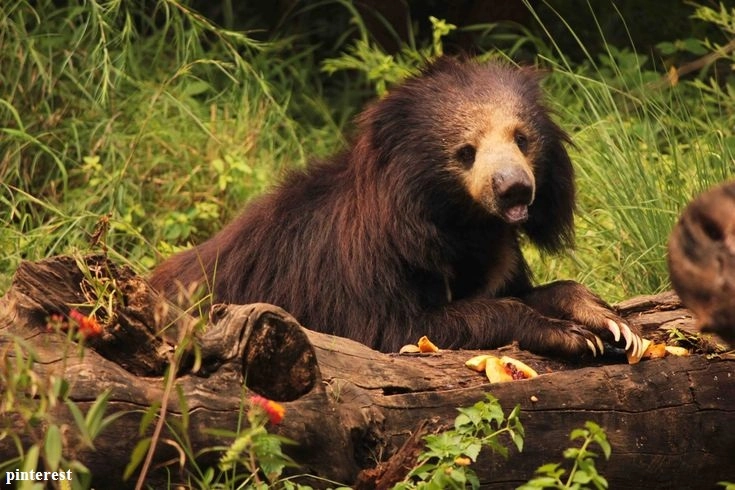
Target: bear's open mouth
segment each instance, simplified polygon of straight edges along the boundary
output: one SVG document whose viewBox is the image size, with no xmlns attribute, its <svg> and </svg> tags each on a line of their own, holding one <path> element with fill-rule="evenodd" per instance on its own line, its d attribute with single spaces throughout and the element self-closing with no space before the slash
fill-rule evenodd
<svg viewBox="0 0 735 490">
<path fill-rule="evenodd" d="M 507 223 L 511 224 L 515 224 L 523 222 L 528 219 L 528 205 L 524 204 L 515 204 L 517 205 L 510 206 L 504 209 L 501 214 L 503 218 Z"/>
</svg>

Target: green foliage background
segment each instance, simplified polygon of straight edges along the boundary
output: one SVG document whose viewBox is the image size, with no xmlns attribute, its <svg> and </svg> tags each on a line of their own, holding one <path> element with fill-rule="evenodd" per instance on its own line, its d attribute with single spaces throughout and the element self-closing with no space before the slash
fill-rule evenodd
<svg viewBox="0 0 735 490">
<path fill-rule="evenodd" d="M 563 277 L 581 280 L 613 302 L 637 293 L 652 293 L 669 287 L 664 256 L 668 233 L 683 205 L 696 193 L 733 175 L 735 93 L 731 54 L 721 49 L 735 33 L 735 10 L 691 6 L 683 19 L 692 37 L 647 39 L 644 49 L 636 46 L 635 32 L 608 28 L 610 23 L 626 27 L 624 12 L 594 2 L 570 13 L 557 12 L 554 2 L 540 4 L 525 25 L 491 24 L 453 26 L 438 17 L 410 21 L 406 38 L 387 30 L 398 49 L 385 51 L 360 13 L 349 0 L 296 3 L 291 11 L 278 13 L 267 31 L 249 30 L 229 2 L 224 2 L 216 24 L 186 1 L 160 0 L 155 2 L 11 0 L 0 6 L 0 212 L 0 291 L 5 290 L 19 261 L 97 248 L 89 243 L 100 219 L 109 219 L 110 229 L 104 241 L 110 254 L 144 273 L 170 252 L 207 238 L 241 210 L 244 202 L 273 185 L 284 170 L 333 153 L 343 146 L 353 117 L 363 104 L 435 56 L 471 35 L 473 51 L 481 58 L 501 58 L 536 65 L 548 71 L 544 89 L 560 123 L 573 136 L 572 156 L 578 172 L 579 202 L 576 249 L 567 256 L 549 257 L 527 250 L 539 283 Z M 662 81 L 670 67 L 721 50 L 720 63 L 707 65 L 672 85 Z M 334 17 L 317 16 L 319 8 L 329 8 Z"/>
</svg>

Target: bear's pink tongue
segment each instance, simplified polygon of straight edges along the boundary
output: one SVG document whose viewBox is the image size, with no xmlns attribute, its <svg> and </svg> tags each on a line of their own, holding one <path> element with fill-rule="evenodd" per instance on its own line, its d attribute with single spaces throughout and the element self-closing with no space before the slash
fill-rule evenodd
<svg viewBox="0 0 735 490">
<path fill-rule="evenodd" d="M 528 216 L 528 206 L 524 204 L 519 204 L 506 208 L 503 213 L 504 218 L 507 223 L 512 224 L 519 223 L 527 220 Z"/>
</svg>

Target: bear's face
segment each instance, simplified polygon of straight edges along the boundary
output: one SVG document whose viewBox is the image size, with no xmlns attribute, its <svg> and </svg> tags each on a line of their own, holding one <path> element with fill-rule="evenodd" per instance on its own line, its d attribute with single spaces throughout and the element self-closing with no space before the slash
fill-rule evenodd
<svg viewBox="0 0 735 490">
<path fill-rule="evenodd" d="M 446 149 L 450 163 L 460 177 L 471 198 L 492 214 L 511 224 L 523 223 L 528 219 L 528 209 L 535 197 L 536 181 L 534 171 L 541 143 L 538 130 L 524 120 L 512 96 L 508 96 L 493 101 L 471 102 L 459 108 L 465 120 L 471 122 L 458 129 L 452 145 Z"/>
<path fill-rule="evenodd" d="M 531 70 L 490 63 L 485 65 L 443 58 L 428 67 L 422 75 L 409 79 L 363 113 L 360 119 L 360 132 L 371 149 L 378 174 L 387 180 L 394 179 L 420 181 L 423 185 L 413 187 L 436 190 L 436 183 L 442 183 L 449 195 L 457 195 L 462 200 L 470 199 L 479 209 L 512 225 L 521 225 L 533 242 L 547 250 L 556 250 L 571 242 L 574 201 L 573 169 L 563 145 L 568 139 L 564 132 L 552 121 L 542 103 L 538 72 Z"/>
</svg>

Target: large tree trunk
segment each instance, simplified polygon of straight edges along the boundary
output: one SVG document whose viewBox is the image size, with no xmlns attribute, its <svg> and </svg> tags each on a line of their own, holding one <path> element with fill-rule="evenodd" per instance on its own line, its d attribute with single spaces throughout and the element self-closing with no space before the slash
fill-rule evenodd
<svg viewBox="0 0 735 490">
<path fill-rule="evenodd" d="M 396 461 L 415 452 L 415 447 L 402 447 L 411 436 L 452 425 L 458 407 L 469 406 L 492 392 L 507 411 L 519 403 L 527 437 L 523 453 L 512 451 L 508 460 L 484 453 L 474 467 L 488 488 L 510 488 L 528 480 L 542 463 L 561 461 L 570 431 L 590 419 L 605 428 L 613 449 L 610 461 L 599 460 L 597 467 L 613 488 L 711 488 L 719 480 L 735 480 L 735 358 L 731 355 L 670 357 L 629 365 L 619 359 L 576 366 L 535 356 L 512 347 L 498 350 L 531 364 L 541 375 L 535 379 L 492 385 L 481 375 L 466 368 L 463 363 L 477 351 L 448 351 L 419 355 L 387 355 L 349 340 L 304 330 L 287 312 L 268 304 L 216 306 L 210 318 L 211 326 L 197 335 L 202 362 L 197 372 L 192 372 L 193 355 L 180 362 L 176 382 L 185 396 L 189 415 L 189 436 L 195 450 L 229 443 L 206 429 L 238 427 L 244 385 L 268 398 L 285 401 L 286 417 L 274 430 L 298 443 L 288 452 L 301 466 L 299 472 L 364 487 L 389 485 L 391 479 L 404 476 Z M 164 373 L 176 344 L 195 320 L 168 307 L 134 274 L 99 257 L 87 258 L 80 266 L 73 258 L 62 257 L 20 265 L 10 290 L 0 301 L 0 333 L 0 345 L 20 336 L 36 353 L 35 371 L 41 380 L 55 373 L 71 381 L 70 397 L 84 409 L 104 390 L 111 390 L 108 412 L 126 412 L 95 440 L 95 451 L 81 449 L 67 456 L 77 458 L 92 470 L 97 488 L 120 486 L 122 472 L 137 441 L 142 411 L 164 397 Z M 49 314 L 68 314 L 71 305 L 88 304 L 99 299 L 93 284 L 114 284 L 117 291 L 110 320 L 101 337 L 90 339 L 82 357 L 60 355 L 68 346 L 67 336 L 46 329 Z M 641 328 L 645 337 L 660 336 L 666 328 L 691 328 L 692 318 L 671 292 L 660 296 L 637 298 L 619 305 L 622 316 Z M 9 438 L 0 439 L 0 461 L 18 454 Z M 169 445 L 160 444 L 154 460 L 161 463 L 177 456 Z M 174 395 L 168 407 L 168 417 L 179 418 L 182 409 Z M 70 415 L 63 406 L 56 407 L 55 417 L 74 426 Z M 162 336 L 159 326 L 173 324 Z M 76 447 L 71 430 L 69 447 Z M 1 347 L 12 358 L 14 350 Z"/>
</svg>

